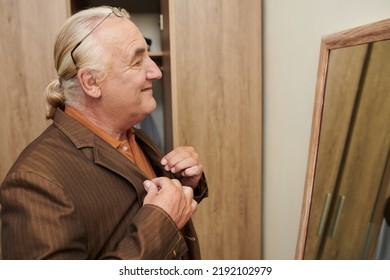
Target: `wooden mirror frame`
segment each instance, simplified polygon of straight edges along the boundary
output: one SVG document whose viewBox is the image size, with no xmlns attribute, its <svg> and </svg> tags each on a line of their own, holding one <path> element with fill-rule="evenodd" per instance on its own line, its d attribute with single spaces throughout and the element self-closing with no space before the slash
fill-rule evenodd
<svg viewBox="0 0 390 280">
<path fill-rule="evenodd" d="M 311 206 L 318 152 L 319 147 L 320 133 L 325 95 L 325 89 L 327 81 L 329 58 L 331 50 L 374 42 L 386 40 L 390 39 L 390 18 L 380 21 L 324 36 L 321 41 L 319 64 L 317 77 L 316 92 L 313 114 L 310 143 L 309 148 L 308 163 L 306 175 L 299 231 L 296 249 L 295 259 L 300 260 L 304 258 Z"/>
</svg>

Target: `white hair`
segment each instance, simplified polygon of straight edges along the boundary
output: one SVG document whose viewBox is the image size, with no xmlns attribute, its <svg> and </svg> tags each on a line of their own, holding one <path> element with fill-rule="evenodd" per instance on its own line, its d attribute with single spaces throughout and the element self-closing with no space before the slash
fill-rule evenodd
<svg viewBox="0 0 390 280">
<path fill-rule="evenodd" d="M 79 68 L 87 68 L 96 71 L 101 79 L 103 80 L 109 69 L 111 61 L 111 53 L 102 46 L 93 35 L 94 28 L 112 13 L 117 16 L 130 19 L 128 12 L 123 9 L 114 8 L 107 6 L 101 6 L 80 11 L 69 18 L 62 27 L 57 37 L 54 47 L 54 60 L 58 78 L 49 83 L 46 89 L 46 96 L 47 108 L 46 119 L 53 119 L 55 112 L 58 107 L 63 108 L 65 104 L 77 108 L 83 99 L 81 88 L 77 78 L 77 72 Z M 70 55 L 73 49 L 73 57 Z"/>
</svg>

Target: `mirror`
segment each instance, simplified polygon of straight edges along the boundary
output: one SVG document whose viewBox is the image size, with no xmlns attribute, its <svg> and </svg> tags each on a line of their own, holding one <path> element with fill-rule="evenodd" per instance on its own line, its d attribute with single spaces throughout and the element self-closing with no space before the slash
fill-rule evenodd
<svg viewBox="0 0 390 280">
<path fill-rule="evenodd" d="M 390 133 L 390 18 L 381 21 L 329 35 L 322 38 L 310 143 L 309 154 L 300 226 L 296 251 L 296 259 L 370 259 L 390 257 L 390 204 L 390 162 L 389 155 Z"/>
</svg>

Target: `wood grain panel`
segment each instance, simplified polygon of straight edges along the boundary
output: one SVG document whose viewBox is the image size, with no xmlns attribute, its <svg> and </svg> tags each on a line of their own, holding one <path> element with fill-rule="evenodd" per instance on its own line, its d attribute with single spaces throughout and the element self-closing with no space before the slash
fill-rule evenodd
<svg viewBox="0 0 390 280">
<path fill-rule="evenodd" d="M 312 210 L 309 222 L 308 234 L 309 238 L 307 244 L 305 258 L 311 259 L 315 260 L 323 233 L 325 224 L 321 224 L 321 219 L 326 220 L 326 201 L 330 202 L 334 195 L 334 191 L 345 145 L 348 131 L 352 116 L 365 57 L 367 52 L 367 45 L 357 46 L 359 47 L 338 49 L 332 51 L 329 60 L 329 67 L 324 104 L 323 121 L 322 121 L 317 164 L 314 186 L 322 186 L 314 188 L 312 200 L 313 204 L 322 206 Z"/>
<path fill-rule="evenodd" d="M 1 75 L 0 90 L 1 97 L 0 108 L 1 115 L 0 122 L 0 156 L 2 160 L 0 167 L 0 181 L 2 181 L 6 173 L 22 149 L 46 128 L 48 124 L 45 120 L 45 98 L 44 91 L 46 86 L 55 76 L 53 57 L 54 38 L 66 18 L 68 5 L 66 0 L 61 1 L 39 0 L 26 1 L 20 0 L 0 0 L 0 38 L 1 58 L 0 69 Z"/>
<path fill-rule="evenodd" d="M 389 92 L 390 84 L 389 76 L 390 72 L 390 65 L 386 58 L 390 57 L 390 40 L 374 43 L 363 85 L 359 104 L 355 119 L 353 123 L 351 140 L 346 148 L 347 154 L 337 195 L 345 197 L 345 202 L 340 215 L 340 219 L 334 233 L 328 236 L 322 257 L 326 259 L 359 259 L 365 257 L 363 250 L 365 246 L 366 234 L 369 230 L 377 199 L 378 193 L 386 164 L 390 143 L 390 96 Z M 350 220 L 356 217 L 360 217 L 352 222 Z M 341 248 L 342 244 L 343 251 L 334 248 Z"/>
<path fill-rule="evenodd" d="M 0 71 L 1 75 L 0 90 L 0 110 L 1 114 L 0 123 L 0 183 L 4 178 L 7 172 L 23 148 L 41 133 L 47 127 L 48 123 L 45 119 L 45 96 L 44 91 L 48 83 L 56 77 L 53 62 L 53 53 L 54 39 L 60 27 L 66 19 L 69 6 L 67 0 L 56 1 L 46 0 L 0 0 Z M 0 222 L 0 235 L 1 233 L 1 220 Z M 0 260 L 1 258 L 1 246 L 0 248 Z"/>
<path fill-rule="evenodd" d="M 262 176 L 261 171 L 262 147 L 261 136 L 262 128 L 261 67 L 261 1 L 220 0 L 170 1 L 171 71 L 175 78 L 172 83 L 172 114 L 174 146 L 185 145 L 194 145 L 201 157 L 210 187 L 210 197 L 204 201 L 195 216 L 195 221 L 200 239 L 203 259 L 261 259 L 261 186 Z"/>
</svg>

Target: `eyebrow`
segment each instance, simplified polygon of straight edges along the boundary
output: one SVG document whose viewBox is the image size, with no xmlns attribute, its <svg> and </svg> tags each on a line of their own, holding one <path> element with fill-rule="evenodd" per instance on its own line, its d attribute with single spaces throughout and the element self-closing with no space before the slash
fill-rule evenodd
<svg viewBox="0 0 390 280">
<path fill-rule="evenodd" d="M 137 48 L 134 53 L 135 55 L 139 55 L 145 53 L 146 52 L 146 48 Z"/>
</svg>

